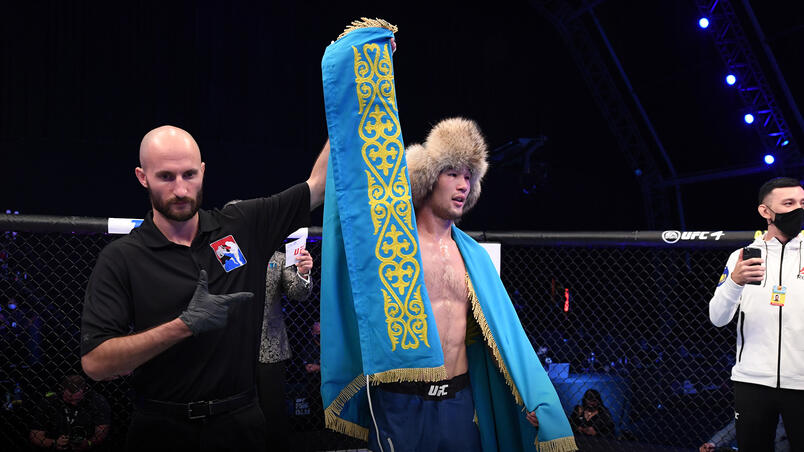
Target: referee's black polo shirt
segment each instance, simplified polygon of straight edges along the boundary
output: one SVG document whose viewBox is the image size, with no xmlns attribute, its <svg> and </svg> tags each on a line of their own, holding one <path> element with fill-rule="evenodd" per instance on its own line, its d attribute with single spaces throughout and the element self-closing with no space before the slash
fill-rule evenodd
<svg viewBox="0 0 804 452">
<path fill-rule="evenodd" d="M 107 245 L 100 254 L 88 284 L 83 310 L 81 352 L 83 356 L 108 339 L 139 332 L 172 321 L 185 310 L 196 287 L 200 269 L 208 271 L 210 294 L 220 294 L 247 291 L 254 293 L 254 299 L 232 305 L 226 328 L 185 339 L 135 370 L 132 381 L 138 396 L 150 399 L 180 402 L 219 399 L 245 391 L 255 385 L 255 371 L 264 304 L 266 267 L 272 254 L 290 232 L 309 224 L 310 194 L 307 183 L 301 183 L 271 197 L 243 201 L 220 210 L 199 210 L 199 232 L 190 247 L 169 242 L 153 223 L 153 212 L 149 212 L 141 225 L 129 234 Z M 242 259 L 232 247 L 233 242 L 242 253 Z"/>
</svg>

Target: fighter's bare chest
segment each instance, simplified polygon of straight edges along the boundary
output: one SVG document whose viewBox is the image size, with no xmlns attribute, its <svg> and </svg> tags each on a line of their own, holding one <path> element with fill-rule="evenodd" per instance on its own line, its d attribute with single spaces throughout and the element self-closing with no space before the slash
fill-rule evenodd
<svg viewBox="0 0 804 452">
<path fill-rule="evenodd" d="M 467 290 L 465 278 L 466 271 L 462 257 L 455 243 L 451 241 L 446 243 L 442 242 L 428 243 L 423 246 L 422 254 L 423 262 L 423 270 L 428 293 L 431 301 L 438 302 L 442 300 L 454 302 L 465 302 L 467 298 Z"/>
</svg>

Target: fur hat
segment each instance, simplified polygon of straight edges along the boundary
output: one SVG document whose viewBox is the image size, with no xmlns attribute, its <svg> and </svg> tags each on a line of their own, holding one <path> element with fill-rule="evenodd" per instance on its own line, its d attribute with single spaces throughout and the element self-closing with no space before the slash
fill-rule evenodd
<svg viewBox="0 0 804 452">
<path fill-rule="evenodd" d="M 432 128 L 424 144 L 413 144 L 406 149 L 406 156 L 414 206 L 416 206 L 431 194 L 439 176 L 444 170 L 467 168 L 471 174 L 471 187 L 464 206 L 464 213 L 471 209 L 477 201 L 481 192 L 481 181 L 488 169 L 487 156 L 488 155 L 486 142 L 477 124 L 472 120 L 458 117 L 443 120 Z"/>
</svg>

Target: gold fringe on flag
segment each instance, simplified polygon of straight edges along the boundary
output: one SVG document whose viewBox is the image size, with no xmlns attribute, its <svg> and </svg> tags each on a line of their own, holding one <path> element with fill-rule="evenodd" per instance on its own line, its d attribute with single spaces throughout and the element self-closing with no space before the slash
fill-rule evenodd
<svg viewBox="0 0 804 452">
<path fill-rule="evenodd" d="M 569 436 L 543 442 L 539 442 L 537 438 L 534 444 L 538 452 L 571 452 L 579 450 L 573 436 Z"/>
<path fill-rule="evenodd" d="M 330 429 L 349 436 L 366 441 L 368 438 L 368 429 L 357 424 L 345 420 L 339 417 L 346 402 L 356 395 L 365 385 L 365 376 L 360 374 L 342 390 L 339 394 L 325 410 L 325 426 Z"/>
<path fill-rule="evenodd" d="M 523 400 L 506 366 L 486 320 L 471 281 L 467 272 L 466 277 L 466 281 L 469 292 L 469 298 L 471 302 L 472 312 L 482 332 L 483 336 L 491 351 L 509 387 L 510 387 L 516 403 L 519 405 L 524 405 Z"/>
<path fill-rule="evenodd" d="M 375 27 L 388 29 L 393 33 L 397 33 L 398 27 L 382 19 L 377 18 L 373 19 L 362 17 L 361 20 L 355 20 L 351 22 L 338 37 L 337 39 L 340 39 L 352 31 L 363 28 L 368 28 Z"/>
<path fill-rule="evenodd" d="M 361 426 L 345 420 L 337 416 L 330 411 L 325 411 L 325 424 L 326 428 L 351 437 L 365 441 L 368 441 L 368 429 Z"/>
<path fill-rule="evenodd" d="M 447 379 L 447 373 L 444 366 L 430 368 L 413 368 L 393 369 L 371 375 L 371 384 L 374 385 L 382 383 L 389 383 L 407 381 L 430 382 L 442 381 Z"/>
</svg>

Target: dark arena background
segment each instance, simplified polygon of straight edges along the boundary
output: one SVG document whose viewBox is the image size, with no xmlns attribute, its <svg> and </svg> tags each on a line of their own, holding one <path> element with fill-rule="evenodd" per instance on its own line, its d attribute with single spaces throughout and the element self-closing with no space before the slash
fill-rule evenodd
<svg viewBox="0 0 804 452">
<path fill-rule="evenodd" d="M 381 17 L 399 26 L 394 67 L 400 119 L 407 144 L 423 141 L 431 125 L 448 116 L 476 119 L 489 142 L 490 166 L 478 204 L 460 223 L 480 241 L 501 243 L 501 274 L 521 321 L 569 414 L 587 389 L 598 389 L 616 424 L 610 438 L 576 437 L 582 451 L 695 451 L 735 417 L 730 371 L 735 359 L 736 322 L 718 329 L 709 322 L 708 304 L 730 252 L 749 243 L 765 224 L 756 212 L 756 192 L 764 180 L 783 175 L 801 179 L 804 121 L 798 106 L 804 98 L 804 7 L 798 2 L 761 2 L 754 0 L 601 1 L 404 2 L 109 2 L 56 0 L 4 3 L 0 17 L 0 209 L 0 413 L 0 451 L 28 450 L 30 425 L 44 415 L 43 398 L 68 374 L 81 373 L 79 346 L 81 312 L 87 280 L 100 250 L 120 235 L 107 233 L 107 218 L 143 218 L 151 204 L 134 176 L 140 139 L 150 129 L 168 123 L 193 133 L 207 165 L 203 208 L 221 207 L 226 201 L 268 195 L 305 179 L 326 137 L 320 63 L 325 48 L 353 18 Z M 294 451 L 361 449 L 367 445 L 324 429 L 318 375 L 303 368 L 318 346 L 310 327 L 319 319 L 320 227 L 312 227 L 308 246 L 314 258 L 313 295 L 305 302 L 285 302 L 292 354 L 288 369 L 287 405 Z M 134 397 L 126 379 L 90 383 L 90 388 L 107 399 L 112 409 L 111 431 L 103 449 L 122 450 Z M 313 213 L 313 224 L 321 226 L 321 209 Z"/>
</svg>

